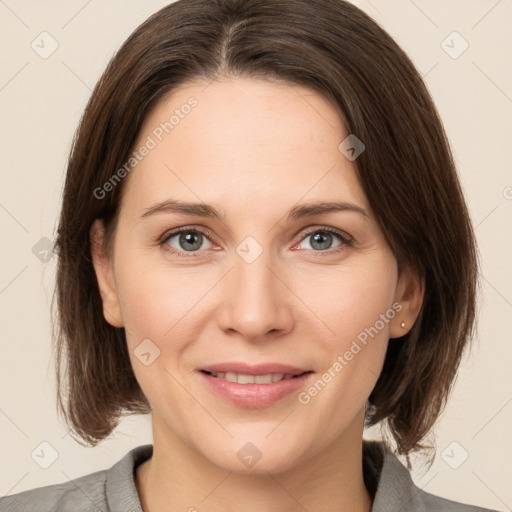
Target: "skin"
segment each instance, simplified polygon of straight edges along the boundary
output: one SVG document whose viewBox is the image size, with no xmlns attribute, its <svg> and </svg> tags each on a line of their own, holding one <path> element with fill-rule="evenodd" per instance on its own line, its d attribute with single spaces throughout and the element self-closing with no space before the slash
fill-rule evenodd
<svg viewBox="0 0 512 512">
<path fill-rule="evenodd" d="M 306 88 L 260 80 L 224 77 L 212 83 L 191 82 L 165 98 L 147 115 L 135 148 L 140 147 L 156 127 L 193 96 L 199 103 L 132 171 L 126 179 L 113 252 L 109 257 L 102 249 L 102 221 L 97 219 L 91 229 L 93 260 L 103 302 L 105 319 L 113 326 L 124 327 L 135 376 L 152 406 L 153 457 L 136 470 L 136 484 L 144 511 L 182 510 L 292 512 L 303 508 L 309 511 L 370 511 L 373 503 L 362 478 L 362 445 L 365 404 L 381 372 L 389 338 L 404 335 L 418 316 L 424 288 L 412 271 L 398 273 L 396 260 L 381 232 L 357 178 L 354 165 L 337 147 L 348 134 L 335 108 L 321 96 Z M 196 370 L 208 364 L 227 361 L 280 362 L 314 370 L 315 375 L 303 392 L 345 352 L 357 335 L 376 322 L 396 302 L 403 308 L 306 406 L 298 402 L 296 392 L 262 409 L 234 406 L 208 389 Z M 141 219 L 141 211 L 170 197 L 215 206 L 223 220 L 173 212 L 160 213 Z M 297 204 L 342 200 L 364 209 L 369 217 L 348 210 L 288 221 L 287 212 Z M 178 235 L 159 245 L 159 238 L 180 226 L 211 230 L 212 237 L 199 235 L 192 252 Z M 263 249 L 261 255 L 250 264 L 235 251 L 247 236 L 253 237 Z M 147 337 L 160 351 L 159 357 L 146 367 L 133 352 Z M 255 465 L 246 468 L 236 453 L 250 441 L 263 456 Z M 353 237 L 351 246 L 335 235 L 326 234 L 324 247 L 312 237 L 326 227 L 337 229 Z M 171 253 L 172 247 L 184 256 Z"/>
</svg>

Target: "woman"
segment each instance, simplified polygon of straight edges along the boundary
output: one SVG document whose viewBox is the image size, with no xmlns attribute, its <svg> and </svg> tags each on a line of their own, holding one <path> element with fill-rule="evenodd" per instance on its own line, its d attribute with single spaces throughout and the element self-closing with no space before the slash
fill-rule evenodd
<svg viewBox="0 0 512 512">
<path fill-rule="evenodd" d="M 344 0 L 180 0 L 155 13 L 128 38 L 98 82 L 79 126 L 69 162 L 57 239 L 58 377 L 69 389 L 59 388 L 59 408 L 79 439 L 93 446 L 108 436 L 124 414 L 152 414 L 153 444 L 137 447 L 111 468 L 62 483 L 0 499 L 1 510 L 105 510 L 134 511 L 184 510 L 309 511 L 485 510 L 434 496 L 417 488 L 397 456 L 427 448 L 422 443 L 443 408 L 474 324 L 477 265 L 474 235 L 446 137 L 435 108 L 418 72 L 397 44 L 368 16 Z M 363 440 L 363 427 L 383 423 L 391 434 L 385 442 Z"/>
</svg>

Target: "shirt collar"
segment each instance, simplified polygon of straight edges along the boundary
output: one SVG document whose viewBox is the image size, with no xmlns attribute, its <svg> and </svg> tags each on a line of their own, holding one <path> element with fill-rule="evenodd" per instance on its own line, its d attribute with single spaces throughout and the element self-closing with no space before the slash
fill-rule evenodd
<svg viewBox="0 0 512 512">
<path fill-rule="evenodd" d="M 366 484 L 373 496 L 373 503 L 372 512 L 384 512 L 406 510 L 423 510 L 424 506 L 421 501 L 416 487 L 408 470 L 389 449 L 382 441 L 363 440 L 363 472 Z M 106 486 L 106 494 L 109 507 L 111 511 L 142 512 L 140 502 L 135 483 L 135 468 L 153 455 L 153 444 L 145 444 L 133 449 L 107 471 Z"/>
<path fill-rule="evenodd" d="M 421 511 L 425 510 L 425 505 L 421 498 L 419 490 L 414 483 L 408 470 L 383 442 L 363 440 L 363 458 L 365 483 L 367 478 L 374 480 L 376 491 L 371 512 L 395 512 L 409 510 L 416 510 Z"/>
</svg>

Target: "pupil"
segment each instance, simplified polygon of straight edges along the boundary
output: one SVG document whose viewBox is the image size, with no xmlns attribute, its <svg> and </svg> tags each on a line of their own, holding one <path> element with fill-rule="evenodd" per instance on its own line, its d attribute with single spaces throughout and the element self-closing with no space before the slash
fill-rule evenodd
<svg viewBox="0 0 512 512">
<path fill-rule="evenodd" d="M 191 232 L 184 234 L 181 235 L 180 240 L 180 244 L 188 251 L 199 249 L 201 245 L 200 237 L 200 233 L 196 234 L 190 233 Z M 195 244 L 194 246 L 194 239 L 196 239 Z M 187 246 L 188 243 L 188 248 Z"/>
<path fill-rule="evenodd" d="M 313 236 L 313 241 L 312 246 L 314 247 L 313 243 L 317 243 L 321 246 L 317 248 L 324 249 L 329 248 L 330 243 L 329 242 L 329 238 L 333 238 L 331 237 L 333 236 L 328 233 L 319 232 Z M 323 243 L 322 239 L 324 239 Z"/>
</svg>

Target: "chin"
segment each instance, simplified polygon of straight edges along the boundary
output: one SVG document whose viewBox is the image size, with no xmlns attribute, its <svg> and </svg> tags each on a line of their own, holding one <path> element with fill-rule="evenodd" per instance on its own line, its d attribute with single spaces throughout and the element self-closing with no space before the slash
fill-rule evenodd
<svg viewBox="0 0 512 512">
<path fill-rule="evenodd" d="M 213 454 L 209 457 L 204 454 L 213 464 L 227 471 L 242 475 L 253 475 L 268 476 L 268 473 L 277 474 L 287 471 L 299 464 L 299 457 L 295 450 L 291 448 L 288 450 L 282 446 L 276 447 L 267 444 L 266 447 L 259 449 L 257 443 L 251 443 L 250 441 L 242 444 L 240 448 L 222 450 L 221 452 Z M 229 457 L 230 452 L 234 455 Z"/>
</svg>

